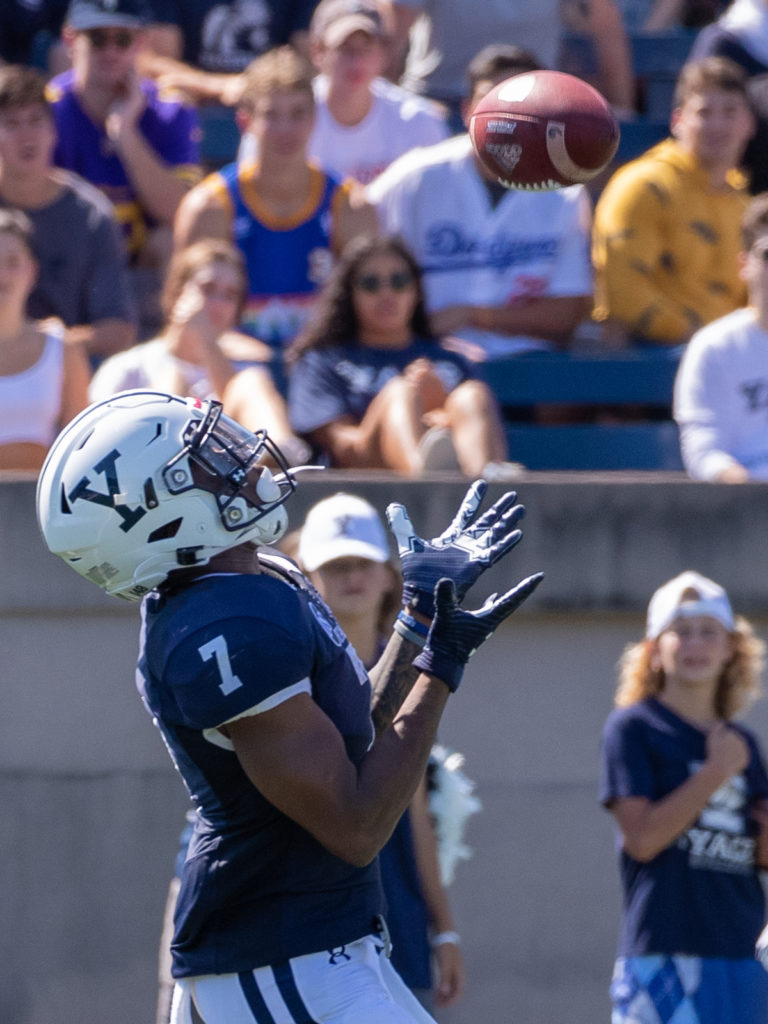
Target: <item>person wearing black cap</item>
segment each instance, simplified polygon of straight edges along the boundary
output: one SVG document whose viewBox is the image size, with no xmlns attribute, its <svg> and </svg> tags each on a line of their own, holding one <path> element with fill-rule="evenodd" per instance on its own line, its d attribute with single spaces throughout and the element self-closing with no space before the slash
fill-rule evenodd
<svg viewBox="0 0 768 1024">
<path fill-rule="evenodd" d="M 151 81 L 141 79 L 136 65 L 150 11 L 143 0 L 73 0 L 68 11 L 64 34 L 71 53 L 72 68 L 50 81 L 49 88 L 59 139 L 54 156 L 56 164 L 77 173 L 101 189 L 112 202 L 123 226 L 134 262 L 151 266 L 162 265 L 170 250 L 170 226 L 181 198 L 198 177 L 198 121 L 196 111 L 178 99 L 161 95 Z"/>
</svg>

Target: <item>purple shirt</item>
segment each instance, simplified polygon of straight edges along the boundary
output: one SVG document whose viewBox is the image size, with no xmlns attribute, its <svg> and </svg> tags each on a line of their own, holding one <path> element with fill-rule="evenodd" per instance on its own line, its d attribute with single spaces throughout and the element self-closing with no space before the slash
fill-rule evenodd
<svg viewBox="0 0 768 1024">
<path fill-rule="evenodd" d="M 94 122 L 83 108 L 74 90 L 73 71 L 69 70 L 51 80 L 48 87 L 58 138 L 54 156 L 55 164 L 78 174 L 102 190 L 113 204 L 118 220 L 123 226 L 129 251 L 134 254 L 143 244 L 147 227 L 154 222 L 144 209 L 120 159 L 102 126 Z M 148 144 L 160 159 L 180 176 L 197 180 L 199 126 L 196 110 L 177 99 L 162 98 L 153 82 L 143 79 L 141 85 L 147 103 L 138 123 L 138 128 Z"/>
</svg>

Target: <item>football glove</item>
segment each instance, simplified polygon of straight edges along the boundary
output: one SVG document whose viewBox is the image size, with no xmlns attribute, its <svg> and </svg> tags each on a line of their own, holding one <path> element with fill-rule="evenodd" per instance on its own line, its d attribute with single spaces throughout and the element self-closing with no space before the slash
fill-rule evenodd
<svg viewBox="0 0 768 1024">
<path fill-rule="evenodd" d="M 414 666 L 443 680 L 454 693 L 460 683 L 466 663 L 483 642 L 491 636 L 497 627 L 523 603 L 543 579 L 543 573 L 537 573 L 527 578 L 499 598 L 495 593 L 487 599 L 480 609 L 473 611 L 462 609 L 458 604 L 454 580 L 444 578 L 438 582 L 435 593 L 436 611 L 424 649 L 413 661 Z"/>
<path fill-rule="evenodd" d="M 525 514 L 524 506 L 516 504 L 516 492 L 507 492 L 476 520 L 472 521 L 481 503 L 487 488 L 485 480 L 478 480 L 470 487 L 449 527 L 438 537 L 426 541 L 416 534 L 405 506 L 394 502 L 386 508 L 386 516 L 397 543 L 403 581 L 403 604 L 431 619 L 434 614 L 434 596 L 436 583 L 443 577 L 454 580 L 457 602 L 461 602 L 467 591 L 484 571 L 518 543 L 523 533 L 516 526 Z"/>
</svg>

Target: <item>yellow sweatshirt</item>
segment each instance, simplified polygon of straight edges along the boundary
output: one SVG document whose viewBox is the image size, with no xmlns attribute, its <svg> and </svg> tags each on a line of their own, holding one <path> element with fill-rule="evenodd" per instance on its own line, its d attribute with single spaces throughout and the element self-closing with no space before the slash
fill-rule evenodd
<svg viewBox="0 0 768 1024">
<path fill-rule="evenodd" d="M 695 329 L 747 303 L 746 289 L 739 276 L 740 221 L 749 199 L 742 176 L 736 170 L 729 175 L 729 185 L 715 190 L 693 156 L 682 150 L 675 139 L 667 139 L 616 172 L 605 187 L 595 209 L 592 255 L 596 273 L 594 318 L 600 321 L 616 320 L 630 332 L 665 344 L 686 341 Z"/>
</svg>

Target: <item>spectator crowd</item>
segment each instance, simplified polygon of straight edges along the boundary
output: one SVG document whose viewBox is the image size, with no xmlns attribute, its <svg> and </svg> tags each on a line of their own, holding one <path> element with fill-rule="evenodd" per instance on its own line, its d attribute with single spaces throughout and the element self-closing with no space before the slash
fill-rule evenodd
<svg viewBox="0 0 768 1024">
<path fill-rule="evenodd" d="M 0 470 L 37 473 L 59 429 L 88 404 L 136 387 L 221 401 L 224 411 L 250 431 L 266 430 L 292 466 L 314 464 L 349 470 L 387 470 L 408 478 L 441 469 L 495 482 L 513 481 L 525 470 L 509 446 L 504 409 L 487 368 L 548 354 L 670 351 L 681 366 L 665 417 L 677 421 L 684 467 L 695 479 L 732 483 L 768 479 L 768 123 L 768 0 L 735 0 L 727 7 L 669 0 L 519 0 L 250 0 L 4 0 L 0 22 Z M 628 127 L 643 117 L 643 83 L 632 67 L 633 33 L 691 32 L 692 54 L 678 69 L 664 137 L 645 151 L 622 156 L 595 182 L 541 193 L 504 188 L 477 160 L 466 129 L 472 110 L 497 84 L 512 76 L 560 66 L 567 36 L 587 38 L 595 61 L 583 70 Z M 296 554 L 369 667 L 380 655 L 391 593 L 399 589 L 380 524 L 351 495 L 309 514 Z M 463 961 L 432 847 L 425 850 L 426 778 L 404 823 L 417 834 L 395 838 L 390 869 L 395 890 L 404 869 L 417 900 L 401 899 L 402 930 L 420 939 L 401 973 L 426 1006 L 449 1005 L 462 993 Z M 526 414 L 534 424 L 604 417 L 606 410 L 551 409 L 533 393 Z M 624 832 L 635 793 L 610 785 L 604 792 Z M 217 159 L 211 136 L 224 130 L 230 158 Z M 164 978 L 157 1017 L 165 1023 L 170 979 Z M 647 638 L 657 641 L 676 620 L 676 614 Z M 427 969 L 431 955 L 440 965 L 435 980 Z M 631 407 L 609 415 L 639 416 Z"/>
<path fill-rule="evenodd" d="M 0 469 L 38 470 L 57 429 L 84 405 L 129 387 L 146 387 L 221 399 L 227 412 L 251 429 L 266 428 L 292 461 L 346 468 L 385 468 L 411 477 L 436 468 L 511 480 L 522 470 L 507 446 L 504 416 L 486 367 L 533 353 L 666 349 L 682 359 L 674 400 L 685 468 L 695 478 L 735 482 L 766 475 L 768 441 L 763 412 L 768 385 L 766 158 L 764 104 L 768 7 L 762 0 L 733 0 L 731 6 L 598 2 L 554 5 L 550 18 L 538 4 L 468 4 L 463 0 L 300 0 L 285 2 L 136 0 L 8 0 L 0 14 L 0 333 Z M 689 33 L 693 50 L 679 69 L 665 139 L 618 161 L 596 182 L 539 194 L 503 188 L 476 160 L 465 127 L 474 105 L 505 77 L 562 65 L 565 40 L 579 34 L 589 41 L 595 60 L 583 74 L 602 90 L 627 128 L 642 118 L 642 82 L 633 70 L 631 41 L 638 32 Z M 230 140 L 228 161 L 212 157 L 211 138 L 223 126 Z M 528 415 L 535 421 L 549 415 L 532 394 Z"/>
</svg>

